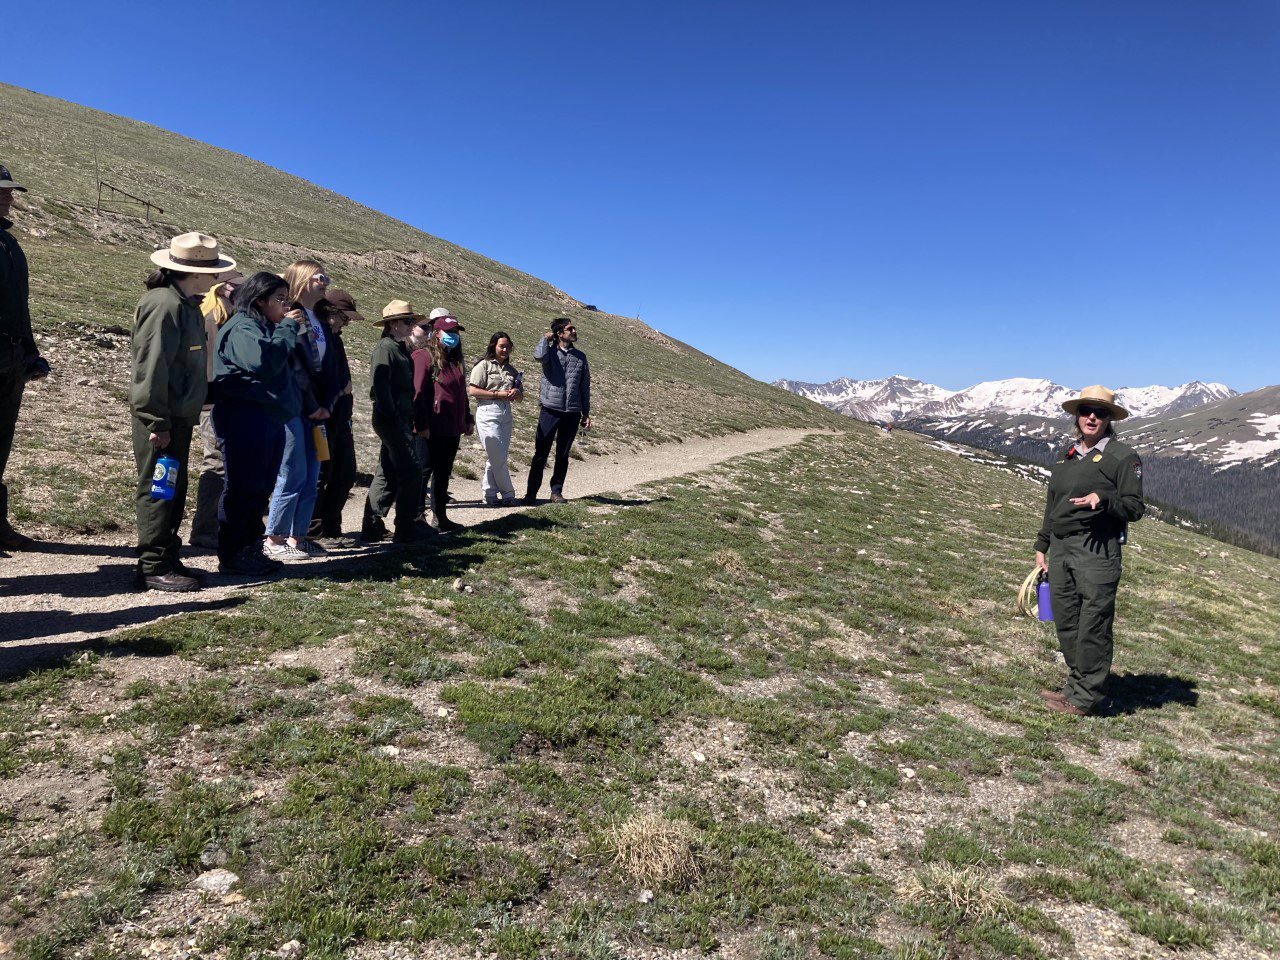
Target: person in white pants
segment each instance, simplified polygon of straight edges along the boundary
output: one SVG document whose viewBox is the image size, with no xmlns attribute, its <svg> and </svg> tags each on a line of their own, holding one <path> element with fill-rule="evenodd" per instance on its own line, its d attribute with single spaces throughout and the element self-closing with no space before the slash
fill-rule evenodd
<svg viewBox="0 0 1280 960">
<path fill-rule="evenodd" d="M 515 495 L 508 465 L 508 459 L 512 430 L 512 403 L 523 398 L 522 374 L 509 364 L 513 341 L 507 333 L 500 331 L 492 335 L 484 358 L 475 365 L 469 378 L 468 395 L 476 400 L 475 419 L 477 434 L 486 451 L 487 463 L 482 482 L 484 503 L 496 507 L 501 502 L 514 503 Z"/>
</svg>

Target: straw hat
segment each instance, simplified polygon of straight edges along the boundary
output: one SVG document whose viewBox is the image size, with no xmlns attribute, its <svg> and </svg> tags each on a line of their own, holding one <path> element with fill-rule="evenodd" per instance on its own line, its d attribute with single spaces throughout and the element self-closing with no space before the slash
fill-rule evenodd
<svg viewBox="0 0 1280 960">
<path fill-rule="evenodd" d="M 1115 393 L 1102 385 L 1094 385 L 1083 388 L 1080 393 L 1079 397 L 1063 402 L 1062 406 L 1065 411 L 1075 416 L 1080 405 L 1093 405 L 1107 408 L 1111 412 L 1113 420 L 1121 420 L 1129 417 L 1129 411 L 1115 403 Z"/>
<path fill-rule="evenodd" d="M 213 237 L 196 232 L 189 232 L 171 239 L 168 249 L 156 250 L 150 257 L 151 261 L 160 267 L 180 272 L 193 273 L 222 273 L 236 268 L 235 260 L 220 256 L 218 241 Z"/>
<path fill-rule="evenodd" d="M 409 320 L 416 323 L 426 319 L 423 315 L 414 312 L 410 304 L 406 300 L 391 300 L 383 309 L 381 318 L 375 322 L 380 325 L 393 320 Z"/>
</svg>

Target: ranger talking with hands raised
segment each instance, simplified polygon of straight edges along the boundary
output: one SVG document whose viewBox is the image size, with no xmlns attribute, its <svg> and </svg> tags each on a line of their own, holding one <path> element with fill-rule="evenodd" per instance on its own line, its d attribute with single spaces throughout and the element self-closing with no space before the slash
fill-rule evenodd
<svg viewBox="0 0 1280 960">
<path fill-rule="evenodd" d="M 1063 408 L 1074 417 L 1077 440 L 1065 450 L 1052 468 L 1042 526 L 1035 543 L 1036 566 L 1048 574 L 1055 628 L 1069 674 L 1062 691 L 1047 690 L 1040 692 L 1049 710 L 1079 716 L 1087 715 L 1100 702 L 1113 657 L 1112 629 L 1117 589 L 1122 570 L 1121 551 L 1129 523 L 1139 520 L 1144 512 L 1141 462 L 1135 450 L 1115 438 L 1113 423 L 1130 415 L 1115 402 L 1115 393 L 1100 385 L 1086 387 L 1079 396 L 1063 403 Z"/>
</svg>

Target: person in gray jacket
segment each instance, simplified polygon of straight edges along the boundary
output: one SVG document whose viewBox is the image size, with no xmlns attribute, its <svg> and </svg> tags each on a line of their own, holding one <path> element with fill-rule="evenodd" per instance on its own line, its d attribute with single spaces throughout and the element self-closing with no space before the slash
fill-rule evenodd
<svg viewBox="0 0 1280 960">
<path fill-rule="evenodd" d="M 542 378 L 539 388 L 540 413 L 524 503 L 535 505 L 547 459 L 554 440 L 556 451 L 550 486 L 550 502 L 564 503 L 563 486 L 567 473 L 570 448 L 580 426 L 585 430 L 590 430 L 590 373 L 586 356 L 574 346 L 578 338 L 575 326 L 567 317 L 552 320 L 551 329 L 536 344 L 532 358 L 542 365 Z"/>
</svg>

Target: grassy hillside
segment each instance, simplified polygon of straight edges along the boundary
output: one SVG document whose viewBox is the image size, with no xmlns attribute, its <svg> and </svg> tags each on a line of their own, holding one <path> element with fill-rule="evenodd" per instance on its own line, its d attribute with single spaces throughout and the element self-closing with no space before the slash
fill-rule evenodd
<svg viewBox="0 0 1280 960">
<path fill-rule="evenodd" d="M 281 270 L 293 258 L 319 256 L 337 283 L 353 293 L 366 316 L 375 317 L 392 297 L 406 298 L 420 308 L 446 304 L 463 320 L 466 358 L 477 359 L 493 330 L 504 329 L 516 339 L 516 363 L 537 383 L 529 352 L 554 315 L 573 316 L 592 364 L 597 455 L 691 435 L 714 436 L 755 427 L 821 424 L 843 430 L 848 422 L 815 405 L 759 382 L 635 320 L 592 311 L 546 283 L 254 161 L 155 128 L 0 84 L 0 113 L 5 119 L 5 161 L 32 192 L 19 196 L 12 219 L 31 263 L 33 315 L 43 349 L 55 367 L 55 377 L 28 393 L 11 472 L 17 518 L 36 529 L 101 530 L 129 522 L 130 447 L 123 389 L 128 377 L 127 331 L 150 264 L 146 254 L 177 232 L 197 229 L 216 235 L 245 269 Z M 164 207 L 163 226 L 132 215 L 94 211 L 98 177 Z M 357 422 L 367 424 L 364 371 L 377 332 L 373 325 L 347 333 L 348 351 L 358 367 Z M 512 460 L 521 472 L 531 450 L 534 402 L 518 410 Z M 77 439 L 79 456 L 51 472 L 47 450 L 65 447 L 68 435 Z M 362 468 L 377 456 L 372 431 L 358 430 Z M 473 476 L 484 458 L 465 444 L 459 474 Z"/>
<path fill-rule="evenodd" d="M 780 958 L 1269 957 L 1280 944 L 1280 564 L 1149 520 L 1133 526 L 1120 602 L 1116 669 L 1103 715 L 1082 720 L 1046 712 L 1036 694 L 1062 673 L 1050 627 L 1014 615 L 1013 595 L 1029 564 L 1042 487 L 946 453 L 915 437 L 857 428 L 617 497 L 600 497 L 491 522 L 428 552 L 398 554 L 267 587 L 223 612 L 182 615 L 68 652 L 60 665 L 0 685 L 0 936 L 19 957 L 261 956 L 296 938 L 309 958 L 697 956 Z M 190 884 L 212 867 L 239 878 L 230 893 L 205 895 Z"/>
</svg>

